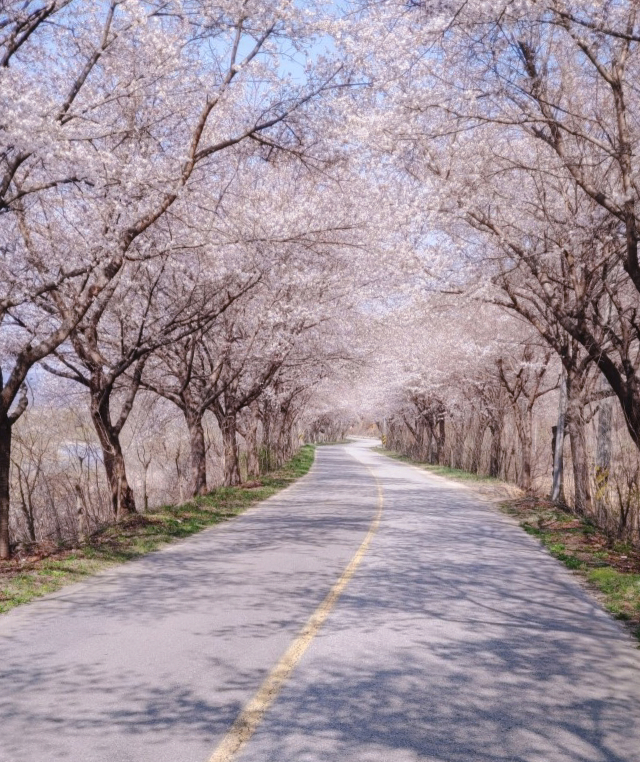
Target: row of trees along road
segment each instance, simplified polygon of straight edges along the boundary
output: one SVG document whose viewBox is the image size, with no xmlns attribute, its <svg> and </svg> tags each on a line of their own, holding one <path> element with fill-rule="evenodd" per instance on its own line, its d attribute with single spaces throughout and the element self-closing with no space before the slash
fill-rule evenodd
<svg viewBox="0 0 640 762">
<path fill-rule="evenodd" d="M 540 488 L 540 462 L 551 467 L 551 495 L 636 541 L 640 538 L 640 376 L 638 180 L 640 28 L 637 2 L 404 0 L 357 0 L 337 6 L 284 0 L 116 0 L 92 5 L 75 0 L 8 0 L 0 13 L 0 96 L 2 100 L 0 190 L 2 388 L 0 392 L 0 558 L 10 554 L 11 480 L 25 519 L 20 531 L 33 536 L 28 495 L 33 481 L 23 459 L 34 443 L 25 433 L 12 478 L 11 434 L 29 406 L 29 395 L 53 380 L 87 406 L 107 476 L 111 516 L 133 511 L 136 497 L 124 463 L 141 403 L 176 412 L 188 434 L 191 492 L 206 492 L 212 452 L 219 444 L 224 483 L 233 484 L 289 450 L 296 424 L 318 434 L 345 429 L 345 399 L 356 414 L 379 420 L 391 441 L 410 443 L 423 456 L 513 478 L 526 489 Z M 571 449 L 571 473 L 563 471 L 565 433 Z M 360 394 L 344 384 L 349 373 Z"/>
<path fill-rule="evenodd" d="M 423 198 L 430 287 L 459 294 L 459 309 L 470 300 L 492 304 L 516 317 L 515 326 L 529 325 L 534 334 L 519 337 L 519 351 L 484 362 L 493 380 L 473 379 L 476 399 L 501 394 L 510 408 L 520 410 L 515 420 L 521 464 L 517 478 L 525 488 L 531 488 L 531 418 L 539 396 L 551 387 L 560 398 L 556 451 L 560 455 L 565 429 L 570 436 L 574 483 L 572 500 L 577 511 L 597 517 L 602 499 L 609 478 L 611 397 L 617 398 L 620 421 L 637 449 L 640 444 L 639 326 L 637 321 L 640 280 L 638 253 L 638 94 L 636 85 L 640 64 L 640 26 L 636 1 L 610 3 L 555 0 L 515 3 L 492 0 L 483 3 L 441 2 L 362 4 L 360 20 L 376 40 L 378 54 L 366 62 L 371 76 L 386 79 L 386 101 L 375 105 L 378 127 L 398 170 Z M 637 474 L 617 485 L 620 523 L 625 525 L 629 500 L 635 507 L 633 541 L 639 540 Z M 445 399 L 414 399 L 411 403 L 430 433 Z M 585 427 L 600 411 L 600 442 L 589 450 Z M 483 407 L 490 420 L 502 403 L 487 399 Z M 555 457 L 554 496 L 558 497 L 560 459 Z M 489 470 L 498 471 L 495 457 Z M 508 333 L 497 336 L 508 343 Z"/>
<path fill-rule="evenodd" d="M 10 557 L 11 433 L 29 405 L 29 379 L 36 393 L 45 373 L 79 385 L 84 391 L 109 486 L 112 515 L 118 517 L 135 510 L 134 494 L 127 478 L 121 438 L 140 393 L 160 395 L 180 408 L 190 432 L 192 492 L 201 495 L 207 488 L 202 415 L 212 410 L 224 439 L 224 484 L 240 482 L 236 434 L 240 426 L 255 434 L 251 416 L 262 417 L 264 428 L 282 427 L 279 440 L 290 439 L 299 387 L 312 390 L 333 362 L 344 363 L 348 348 L 336 346 L 330 320 L 354 308 L 357 291 L 371 279 L 364 262 L 367 236 L 354 200 L 362 190 L 349 186 L 338 142 L 331 142 L 322 104 L 350 83 L 343 63 L 313 52 L 319 37 L 328 39 L 338 18 L 324 16 L 312 1 L 299 8 L 288 2 L 142 2 L 137 0 L 85 3 L 78 0 L 8 1 L 0 13 L 0 98 L 2 102 L 0 186 L 2 384 L 0 394 L 0 558 Z M 252 473 L 256 473 L 256 442 L 252 443 Z"/>
</svg>

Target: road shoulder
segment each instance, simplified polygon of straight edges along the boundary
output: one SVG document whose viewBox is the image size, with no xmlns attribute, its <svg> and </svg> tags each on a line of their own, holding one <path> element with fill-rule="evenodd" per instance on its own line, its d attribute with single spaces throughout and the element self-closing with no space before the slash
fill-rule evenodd
<svg viewBox="0 0 640 762">
<path fill-rule="evenodd" d="M 376 448 L 376 452 L 417 469 L 435 479 L 443 480 L 469 491 L 507 517 L 541 545 L 552 556 L 565 566 L 586 591 L 617 621 L 636 647 L 640 648 L 640 550 L 625 543 L 616 542 L 584 517 L 577 516 L 539 496 L 526 494 L 515 486 L 493 478 L 479 476 L 460 470 L 426 464 L 382 448 Z"/>
</svg>

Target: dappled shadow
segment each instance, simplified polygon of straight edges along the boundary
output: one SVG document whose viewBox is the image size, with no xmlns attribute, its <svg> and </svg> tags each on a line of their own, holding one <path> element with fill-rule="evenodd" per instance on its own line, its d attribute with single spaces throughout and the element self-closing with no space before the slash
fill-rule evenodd
<svg viewBox="0 0 640 762">
<path fill-rule="evenodd" d="M 357 457 L 374 465 L 385 486 L 385 511 L 381 527 L 354 579 L 242 756 L 242 762 L 415 762 L 640 762 L 640 662 L 625 635 L 577 585 L 568 573 L 521 530 L 464 491 L 355 447 Z M 366 533 L 375 510 L 376 486 L 364 465 L 345 457 L 343 448 L 321 448 L 315 470 L 300 486 L 238 519 L 134 563 L 102 579 L 59 594 L 1 619 L 0 711 L 3 721 L 2 762 L 30 760 L 203 762 L 341 572 Z"/>
<path fill-rule="evenodd" d="M 640 759 L 640 661 L 626 635 L 581 589 L 570 575 L 519 529 L 466 492 L 385 462 L 386 519 L 384 529 L 328 624 L 242 757 L 242 762 L 375 760 L 382 762 L 425 760 L 444 762 L 636 762 Z"/>
<path fill-rule="evenodd" d="M 0 761 L 149 759 L 196 760 L 208 757 L 216 738 L 232 722 L 241 707 L 336 580 L 367 531 L 375 509 L 375 484 L 366 469 L 338 448 L 324 448 L 311 474 L 299 485 L 238 518 L 92 580 L 15 611 L 0 620 L 0 706 L 4 739 L 0 751 Z"/>
</svg>

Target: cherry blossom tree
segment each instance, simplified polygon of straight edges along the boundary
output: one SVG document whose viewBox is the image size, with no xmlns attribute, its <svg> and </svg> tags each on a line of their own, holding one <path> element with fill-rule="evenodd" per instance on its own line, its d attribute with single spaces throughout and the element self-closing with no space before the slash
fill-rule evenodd
<svg viewBox="0 0 640 762">
<path fill-rule="evenodd" d="M 636 155 L 638 102 L 634 84 L 640 59 L 636 3 L 572 3 L 556 0 L 543 3 L 415 3 L 409 8 L 392 1 L 376 5 L 362 4 L 362 28 L 367 27 L 378 48 L 365 70 L 384 92 L 378 132 L 387 138 L 387 145 L 415 179 L 417 147 L 423 171 L 426 167 L 439 182 L 429 183 L 427 194 L 433 199 L 444 190 L 449 213 L 489 232 L 527 268 L 527 277 L 565 332 L 573 338 L 605 376 L 622 406 L 631 438 L 638 444 L 637 334 L 635 316 L 638 288 Z M 554 256 L 563 267 L 548 267 Z M 557 299 L 559 289 L 572 298 Z M 562 286 L 556 279 L 562 268 Z"/>
<path fill-rule="evenodd" d="M 0 194 L 3 257 L 2 336 L 4 374 L 0 407 L 0 558 L 8 557 L 8 480 L 11 428 L 26 405 L 26 395 L 14 406 L 31 368 L 64 342 L 128 261 L 142 261 L 173 239 L 172 219 L 209 201 L 212 193 L 197 194 L 214 176 L 223 188 L 226 172 L 234 171 L 229 152 L 285 148 L 300 153 L 305 152 L 296 126 L 304 109 L 335 85 L 341 68 L 326 57 L 316 65 L 307 54 L 317 34 L 331 31 L 311 2 L 302 9 L 283 2 L 146 2 L 126 0 L 89 4 L 76 1 L 24 2 L 12 0 L 0 11 L 0 98 L 3 104 Z M 296 78 L 279 61 L 290 51 L 299 57 Z"/>
<path fill-rule="evenodd" d="M 117 518 L 136 511 L 134 497 L 128 482 L 120 437 L 141 386 L 145 366 L 153 353 L 189 341 L 193 333 L 205 330 L 250 285 L 237 278 L 228 278 L 221 283 L 213 279 L 199 257 L 190 256 L 187 261 L 183 253 L 178 264 L 168 257 L 156 257 L 141 263 L 129 263 L 119 274 L 92 307 L 71 334 L 72 354 L 66 354 L 64 346 L 56 351 L 50 361 L 43 361 L 44 368 L 57 375 L 74 380 L 86 387 L 89 392 L 91 417 L 103 452 L 103 460 L 111 490 L 113 511 Z"/>
</svg>

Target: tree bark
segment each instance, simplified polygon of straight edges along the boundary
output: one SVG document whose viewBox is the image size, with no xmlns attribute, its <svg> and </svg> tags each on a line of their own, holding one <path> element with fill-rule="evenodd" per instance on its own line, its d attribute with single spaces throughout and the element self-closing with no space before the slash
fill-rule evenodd
<svg viewBox="0 0 640 762">
<path fill-rule="evenodd" d="M 4 414 L 0 419 L 0 560 L 9 559 L 11 554 L 9 530 L 10 484 L 11 450 L 12 424 Z"/>
<path fill-rule="evenodd" d="M 523 448 L 521 461 L 520 484 L 523 490 L 530 491 L 532 486 L 531 445 L 530 440 Z"/>
<path fill-rule="evenodd" d="M 263 434 L 264 456 L 263 470 L 268 473 L 271 469 L 272 463 L 271 452 L 272 442 L 271 444 L 272 434 L 271 417 L 268 412 L 263 415 L 262 421 L 263 425 Z"/>
<path fill-rule="evenodd" d="M 435 456 L 435 461 L 437 465 L 443 465 L 444 456 L 446 439 L 446 430 L 444 413 L 438 415 L 434 432 L 436 441 Z"/>
<path fill-rule="evenodd" d="M 491 438 L 489 468 L 489 474 L 491 477 L 498 478 L 500 474 L 501 462 L 502 461 L 501 454 L 502 427 L 496 424 L 490 424 Z"/>
<path fill-rule="evenodd" d="M 185 412 L 185 416 L 190 438 L 190 465 L 191 473 L 192 497 L 201 496 L 207 494 L 206 451 L 204 432 L 202 421 L 202 415 L 193 413 Z"/>
<path fill-rule="evenodd" d="M 260 472 L 258 434 L 258 416 L 254 410 L 250 410 L 250 416 L 246 431 L 247 463 L 247 478 L 251 480 L 259 478 Z"/>
<path fill-rule="evenodd" d="M 613 399 L 607 398 L 601 401 L 598 417 L 595 477 L 596 489 L 595 500 L 599 523 L 604 525 L 607 515 L 607 500 L 606 496 L 610 474 L 612 439 L 611 435 L 612 425 Z"/>
<path fill-rule="evenodd" d="M 220 423 L 223 442 L 224 456 L 224 486 L 238 486 L 241 482 L 239 464 L 238 449 L 236 431 L 236 413 L 226 413 Z"/>
<path fill-rule="evenodd" d="M 486 424 L 480 417 L 476 424 L 472 442 L 472 449 L 469 470 L 472 473 L 477 474 L 480 469 L 482 453 L 482 447 L 486 430 Z"/>
<path fill-rule="evenodd" d="M 283 421 L 280 431 L 278 442 L 278 457 L 279 461 L 278 466 L 281 466 L 292 457 L 292 426 L 287 421 Z"/>
<path fill-rule="evenodd" d="M 530 491 L 532 486 L 532 452 L 533 448 L 532 427 L 532 415 L 530 409 L 522 413 L 515 411 L 517 427 L 521 448 L 520 472 L 518 475 L 518 482 L 520 487 L 525 491 Z"/>
<path fill-rule="evenodd" d="M 82 489 L 80 484 L 75 484 L 76 500 L 76 510 L 78 526 L 77 529 L 79 542 L 85 542 L 89 534 L 87 521 L 86 510 Z"/>
<path fill-rule="evenodd" d="M 20 492 L 21 508 L 26 522 L 28 535 L 30 542 L 36 543 L 35 521 L 33 505 L 30 487 L 25 476 L 26 496 L 25 493 L 25 487 L 23 487 L 23 478 L 18 468 L 18 480 Z"/>
<path fill-rule="evenodd" d="M 455 431 L 454 438 L 454 445 L 452 449 L 451 466 L 456 469 L 462 470 L 464 465 L 463 461 L 465 434 L 464 430 L 465 422 L 463 419 L 459 429 Z"/>
<path fill-rule="evenodd" d="M 432 463 L 434 456 L 434 438 L 432 429 L 428 422 L 425 424 L 424 445 L 423 460 L 427 463 Z"/>
<path fill-rule="evenodd" d="M 143 466 L 143 509 L 144 513 L 147 513 L 149 508 L 148 485 L 148 470 L 149 466 L 145 463 Z"/>
<path fill-rule="evenodd" d="M 125 516 L 136 512 L 135 500 L 133 492 L 127 480 L 125 462 L 119 438 L 119 434 L 111 424 L 110 407 L 110 400 L 108 395 L 92 395 L 91 406 L 91 417 L 100 442 L 103 454 L 105 470 L 110 488 L 112 509 L 114 517 L 118 520 Z"/>
<path fill-rule="evenodd" d="M 563 474 L 564 472 L 564 450 L 565 430 L 567 407 L 567 382 L 566 371 L 563 371 L 560 390 L 557 425 L 553 429 L 552 454 L 553 469 L 552 486 L 550 498 L 555 503 L 565 503 Z"/>
<path fill-rule="evenodd" d="M 572 397 L 569 390 L 567 412 L 567 428 L 570 440 L 575 493 L 574 506 L 577 513 L 589 516 L 592 512 L 592 502 L 589 481 L 589 466 L 584 423 L 581 410 L 581 402 L 579 397 Z"/>
</svg>

